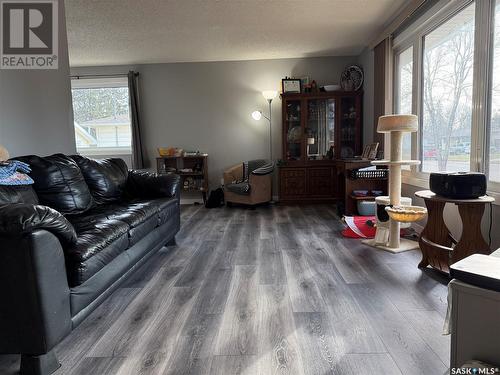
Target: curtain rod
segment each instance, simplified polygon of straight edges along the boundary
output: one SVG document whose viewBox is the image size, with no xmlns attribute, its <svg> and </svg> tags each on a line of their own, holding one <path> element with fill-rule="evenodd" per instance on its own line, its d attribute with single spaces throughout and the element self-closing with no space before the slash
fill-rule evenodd
<svg viewBox="0 0 500 375">
<path fill-rule="evenodd" d="M 80 75 L 70 75 L 71 80 L 72 79 L 78 79 L 97 78 L 101 78 L 106 77 L 104 78 L 122 77 L 126 77 L 129 75 L 126 73 L 122 73 L 120 74 L 90 74 L 84 75 L 86 74 Z M 134 74 L 135 76 L 139 76 L 139 72 L 135 72 Z"/>
</svg>

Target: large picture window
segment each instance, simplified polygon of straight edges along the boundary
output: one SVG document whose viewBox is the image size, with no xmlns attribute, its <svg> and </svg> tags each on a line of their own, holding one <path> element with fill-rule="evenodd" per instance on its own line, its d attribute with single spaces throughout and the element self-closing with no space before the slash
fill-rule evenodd
<svg viewBox="0 0 500 375">
<path fill-rule="evenodd" d="M 413 47 L 411 46 L 396 54 L 397 83 L 396 94 L 396 107 L 395 109 L 397 114 L 412 114 L 413 112 L 412 106 L 413 100 Z M 411 133 L 405 133 L 403 137 L 403 142 L 402 157 L 407 160 L 411 159 Z"/>
<path fill-rule="evenodd" d="M 489 180 L 496 182 L 500 182 L 500 2 L 497 2 L 495 9 L 495 24 L 493 46 L 494 44 L 493 55 L 493 65 L 492 84 L 491 107 L 490 132 L 489 141 L 490 139 L 489 152 Z"/>
<path fill-rule="evenodd" d="M 76 79 L 72 81 L 72 93 L 76 146 L 79 153 L 87 155 L 118 155 L 131 153 L 131 124 L 129 110 L 129 98 L 128 83 L 126 77 L 120 78 L 97 79 Z"/>
<path fill-rule="evenodd" d="M 423 62 L 423 82 L 422 87 L 423 95 L 422 118 L 422 168 L 423 172 L 446 171 L 469 171 L 470 165 L 473 76 L 474 44 L 474 3 L 465 8 L 424 37 Z"/>
<path fill-rule="evenodd" d="M 471 171 L 485 173 L 488 178 L 488 194 L 500 197 L 500 0 L 438 0 L 423 7 L 417 17 L 393 34 L 394 113 L 413 113 L 419 116 L 419 132 L 411 134 L 411 142 L 405 138 L 403 145 L 404 158 L 409 155 L 422 161 L 421 165 L 412 167 L 403 173 L 403 182 L 427 189 L 429 173 L 440 171 Z"/>
</svg>

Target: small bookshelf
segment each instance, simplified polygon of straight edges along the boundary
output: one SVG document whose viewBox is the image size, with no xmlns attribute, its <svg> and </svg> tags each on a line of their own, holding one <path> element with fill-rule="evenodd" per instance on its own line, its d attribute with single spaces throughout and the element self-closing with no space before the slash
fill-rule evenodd
<svg viewBox="0 0 500 375">
<path fill-rule="evenodd" d="M 198 155 L 175 156 L 156 157 L 157 167 L 157 172 L 160 174 L 173 173 L 178 174 L 181 178 L 181 192 L 199 192 L 202 194 L 203 202 L 206 202 L 208 189 L 208 154 L 196 154 Z"/>
</svg>

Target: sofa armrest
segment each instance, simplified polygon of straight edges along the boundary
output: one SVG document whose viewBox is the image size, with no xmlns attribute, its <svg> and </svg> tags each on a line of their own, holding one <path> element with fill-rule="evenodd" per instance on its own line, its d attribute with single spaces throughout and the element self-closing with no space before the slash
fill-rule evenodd
<svg viewBox="0 0 500 375">
<path fill-rule="evenodd" d="M 39 355 L 47 353 L 67 335 L 71 332 L 72 326 L 70 304 L 70 290 L 68 285 L 63 248 L 57 237 L 53 234 L 45 230 L 35 230 L 24 235 L 20 238 L 0 236 L 0 294 L 2 298 L 0 305 L 0 353 Z"/>
<path fill-rule="evenodd" d="M 251 187 L 251 191 L 255 190 L 256 189 L 258 190 L 262 188 L 268 189 L 270 190 L 272 180 L 272 176 L 268 174 L 266 175 L 258 175 L 250 174 L 249 179 L 249 183 Z"/>
<path fill-rule="evenodd" d="M 126 190 L 128 195 L 129 195 L 133 198 L 147 198 L 151 199 L 158 198 L 167 197 L 174 198 L 172 197 L 180 198 L 180 176 L 173 173 L 162 175 L 145 171 L 130 170 L 128 176 Z"/>
<path fill-rule="evenodd" d="M 223 176 L 225 186 L 236 181 L 242 181 L 243 179 L 243 165 L 241 162 L 240 164 L 236 165 L 225 170 Z"/>
<path fill-rule="evenodd" d="M 7 237 L 19 237 L 32 232 L 38 229 L 44 229 L 54 234 L 60 240 L 62 244 L 67 245 L 74 243 L 77 237 L 75 230 L 70 222 L 61 214 L 57 211 L 51 208 L 46 206 L 21 203 L 17 203 L 0 206 L 0 236 Z"/>
</svg>

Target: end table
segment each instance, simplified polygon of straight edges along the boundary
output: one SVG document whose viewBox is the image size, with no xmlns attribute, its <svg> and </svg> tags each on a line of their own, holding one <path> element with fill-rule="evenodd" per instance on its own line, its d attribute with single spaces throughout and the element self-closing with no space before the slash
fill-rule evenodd
<svg viewBox="0 0 500 375">
<path fill-rule="evenodd" d="M 426 225 L 420 236 L 419 241 L 420 248 L 422 252 L 422 259 L 418 266 L 420 268 L 424 268 L 429 265 L 445 273 L 449 273 L 449 266 L 454 263 L 474 253 L 490 254 L 491 250 L 488 244 L 482 236 L 481 227 L 481 221 L 485 208 L 486 204 L 494 202 L 494 198 L 488 196 L 484 196 L 474 199 L 455 199 L 439 196 L 429 190 L 415 192 L 416 196 L 424 199 L 428 212 L 428 217 Z M 458 241 L 453 238 L 443 219 L 443 211 L 446 203 L 451 203 L 457 205 L 462 224 L 462 234 Z"/>
</svg>

